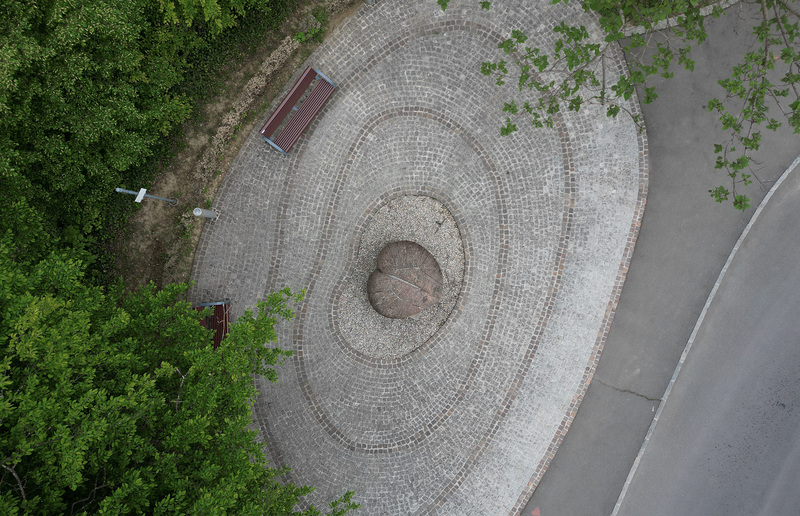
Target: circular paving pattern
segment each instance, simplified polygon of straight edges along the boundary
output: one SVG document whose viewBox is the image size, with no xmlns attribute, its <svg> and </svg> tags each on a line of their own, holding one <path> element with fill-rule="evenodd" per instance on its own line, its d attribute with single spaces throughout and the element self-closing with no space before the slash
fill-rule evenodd
<svg viewBox="0 0 800 516">
<path fill-rule="evenodd" d="M 280 324 L 280 345 L 296 352 L 280 369 L 278 384 L 255 379 L 261 395 L 254 404 L 254 421 L 275 465 L 289 465 L 299 482 L 317 487 L 309 500 L 319 506 L 347 490 L 354 490 L 363 515 L 454 514 L 516 514 L 531 495 L 570 424 L 593 373 L 616 305 L 640 223 L 646 191 L 646 143 L 628 118 L 606 119 L 602 110 L 589 107 L 559 116 L 555 130 L 537 130 L 523 123 L 511 137 L 499 136 L 502 103 L 516 94 L 513 87 L 499 88 L 478 73 L 481 62 L 498 58 L 497 46 L 515 28 L 523 28 L 538 46 L 551 42 L 550 28 L 566 17 L 600 33 L 578 4 L 555 6 L 522 0 L 484 11 L 477 2 L 451 1 L 445 15 L 436 3 L 382 0 L 343 23 L 308 61 L 335 81 L 338 89 L 286 159 L 267 148 L 255 130 L 238 155 L 214 204 L 225 215 L 205 228 L 195 264 L 192 301 L 231 297 L 234 316 L 281 286 L 308 290 L 294 321 Z M 366 292 L 367 279 L 375 268 L 377 255 L 387 243 L 406 240 L 420 244 L 436 258 L 443 276 L 442 299 L 414 318 L 388 319 L 372 310 Z M 606 63 L 606 77 L 623 72 L 622 59 Z M 639 112 L 635 98 L 626 108 Z"/>
</svg>

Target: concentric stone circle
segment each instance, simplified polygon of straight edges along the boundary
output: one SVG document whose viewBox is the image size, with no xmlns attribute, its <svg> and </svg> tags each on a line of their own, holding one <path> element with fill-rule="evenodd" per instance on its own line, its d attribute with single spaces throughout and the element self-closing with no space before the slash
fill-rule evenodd
<svg viewBox="0 0 800 516">
<path fill-rule="evenodd" d="M 560 116 L 553 132 L 522 125 L 512 137 L 499 137 L 500 109 L 516 88 L 499 88 L 477 72 L 482 61 L 498 59 L 497 46 L 513 27 L 528 31 L 531 44 L 542 46 L 553 42 L 548 28 L 565 18 L 586 25 L 594 36 L 601 34 L 579 6 L 511 0 L 500 10 L 483 11 L 477 2 L 451 0 L 446 14 L 433 2 L 383 0 L 342 24 L 308 61 L 339 85 L 326 107 L 286 159 L 269 150 L 254 131 L 238 155 L 214 204 L 226 215 L 204 230 L 194 269 L 192 300 L 231 297 L 235 316 L 273 290 L 286 286 L 308 291 L 295 320 L 279 325 L 281 347 L 293 349 L 296 355 L 279 369 L 279 383 L 255 379 L 261 395 L 253 405 L 254 423 L 274 465 L 290 465 L 298 482 L 317 487 L 309 500 L 320 506 L 350 488 L 367 515 L 452 514 L 516 514 L 532 493 L 569 426 L 596 365 L 625 275 L 643 211 L 647 177 L 646 142 L 628 119 L 609 120 L 590 107 Z M 406 348 L 378 345 L 360 331 L 364 322 L 355 317 L 352 285 L 360 284 L 359 299 L 369 307 L 364 287 L 379 249 L 392 239 L 417 241 L 435 256 L 447 281 L 453 276 L 433 245 L 401 232 L 387 237 L 366 254 L 361 248 L 382 209 L 406 199 L 436 200 L 452 217 L 463 261 L 461 277 L 442 320 L 416 336 L 404 329 L 396 333 Z M 625 70 L 620 56 L 606 61 L 608 78 Z M 635 98 L 626 107 L 637 114 Z"/>
<path fill-rule="evenodd" d="M 432 197 L 421 195 L 406 195 L 393 198 L 373 212 L 368 213 L 355 260 L 343 279 L 341 294 L 334 302 L 337 309 L 336 331 L 341 334 L 347 346 L 356 352 L 375 359 L 396 359 L 414 351 L 431 338 L 447 319 L 455 306 L 463 284 L 464 270 L 464 252 L 462 239 L 456 222 L 444 204 Z M 416 243 L 429 252 L 440 268 L 442 281 L 439 301 L 411 318 L 388 319 L 372 307 L 367 291 L 368 280 L 375 269 L 379 254 L 387 245 L 400 241 L 410 241 Z"/>
</svg>

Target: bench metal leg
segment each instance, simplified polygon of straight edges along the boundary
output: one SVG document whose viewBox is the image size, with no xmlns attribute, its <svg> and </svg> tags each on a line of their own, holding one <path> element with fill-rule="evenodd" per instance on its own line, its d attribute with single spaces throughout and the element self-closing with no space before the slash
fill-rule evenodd
<svg viewBox="0 0 800 516">
<path fill-rule="evenodd" d="M 315 69 L 314 70 L 318 76 L 319 76 L 325 80 L 329 83 L 335 88 L 336 86 L 332 80 L 322 73 Z"/>
<path fill-rule="evenodd" d="M 263 137 L 264 140 L 269 144 L 280 152 L 285 156 L 287 156 L 287 153 L 267 137 Z"/>
</svg>

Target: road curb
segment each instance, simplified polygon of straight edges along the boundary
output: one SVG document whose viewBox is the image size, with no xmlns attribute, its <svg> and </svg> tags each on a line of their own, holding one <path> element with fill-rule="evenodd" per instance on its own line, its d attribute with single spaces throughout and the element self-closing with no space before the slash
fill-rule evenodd
<svg viewBox="0 0 800 516">
<path fill-rule="evenodd" d="M 642 457 L 661 415 L 663 409 L 675 383 L 678 375 L 693 345 L 696 336 L 704 320 L 705 316 L 728 269 L 745 238 L 774 193 L 784 181 L 800 164 L 800 156 L 798 156 L 773 185 L 758 207 L 738 239 L 724 265 L 711 291 L 695 325 L 663 396 L 640 449 L 627 477 L 611 516 L 617 516 L 633 478 L 637 470 Z"/>
<path fill-rule="evenodd" d="M 668 29 L 678 25 L 678 17 L 672 17 L 657 24 L 652 29 L 648 29 L 641 27 L 632 27 L 623 29 L 622 32 L 628 37 L 629 37 L 635 34 L 642 34 L 654 30 L 656 31 Z M 723 0 L 716 3 L 724 10 L 734 5 L 738 4 L 741 0 Z M 716 4 L 704 7 L 700 10 L 701 16 L 709 16 L 717 5 Z"/>
</svg>

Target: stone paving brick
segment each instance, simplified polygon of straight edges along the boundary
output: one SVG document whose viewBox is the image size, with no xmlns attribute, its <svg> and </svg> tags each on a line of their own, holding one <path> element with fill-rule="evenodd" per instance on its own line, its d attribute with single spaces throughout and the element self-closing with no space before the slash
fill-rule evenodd
<svg viewBox="0 0 800 516">
<path fill-rule="evenodd" d="M 548 28 L 567 16 L 600 33 L 577 3 L 556 6 L 528 0 L 494 3 L 491 11 L 480 10 L 479 2 L 452 0 L 446 14 L 432 1 L 382 0 L 342 24 L 308 60 L 340 86 L 286 159 L 268 148 L 254 130 L 234 162 L 214 205 L 222 215 L 204 229 L 193 272 L 192 300 L 229 297 L 235 317 L 271 291 L 285 286 L 308 291 L 296 320 L 280 325 L 280 345 L 296 353 L 280 370 L 277 385 L 255 379 L 261 395 L 254 405 L 254 421 L 275 465 L 289 464 L 299 482 L 317 487 L 310 500 L 319 506 L 350 488 L 368 515 L 451 514 L 517 514 L 531 495 L 569 427 L 596 366 L 618 300 L 643 213 L 647 181 L 646 139 L 628 118 L 607 119 L 599 108 L 560 115 L 555 130 L 538 130 L 524 124 L 510 137 L 499 136 L 502 104 L 515 94 L 513 86 L 499 88 L 478 73 L 481 61 L 498 58 L 497 46 L 512 28 L 524 28 L 537 45 L 553 40 Z M 430 340 L 399 357 L 384 358 L 359 352 L 341 332 L 339 301 L 358 256 L 360 238 L 375 212 L 401 196 L 430 196 L 443 204 L 456 222 L 464 245 L 464 275 L 456 306 Z M 612 76 L 625 71 L 619 55 L 606 72 Z M 635 97 L 627 108 L 639 112 Z"/>
</svg>

